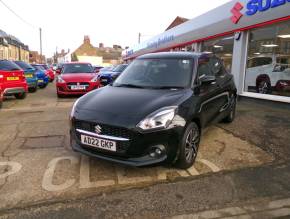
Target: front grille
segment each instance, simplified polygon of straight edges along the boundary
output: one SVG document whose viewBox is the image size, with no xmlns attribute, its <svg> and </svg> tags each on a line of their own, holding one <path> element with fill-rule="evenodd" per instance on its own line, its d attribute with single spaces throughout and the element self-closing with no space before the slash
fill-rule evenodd
<svg viewBox="0 0 290 219">
<path fill-rule="evenodd" d="M 131 141 L 133 140 L 134 136 L 133 132 L 125 128 L 118 127 L 96 123 L 87 122 L 83 121 L 75 121 L 74 124 L 76 129 L 80 129 L 86 131 L 92 132 L 95 133 L 95 126 L 97 125 L 101 126 L 102 130 L 101 135 L 106 135 L 110 136 L 126 138 L 130 140 L 130 141 L 119 141 L 117 144 L 117 152 L 124 152 L 129 148 L 130 144 Z M 78 132 L 77 135 L 80 141 L 80 135 Z"/>
</svg>

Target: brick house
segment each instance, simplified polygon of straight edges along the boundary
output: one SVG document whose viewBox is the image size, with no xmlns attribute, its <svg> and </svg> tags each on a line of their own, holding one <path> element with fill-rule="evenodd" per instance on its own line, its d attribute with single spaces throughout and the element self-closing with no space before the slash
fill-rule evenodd
<svg viewBox="0 0 290 219">
<path fill-rule="evenodd" d="M 17 38 L 4 32 L 5 31 L 0 30 L 0 59 L 6 59 L 15 61 L 16 60 L 21 60 L 27 62 L 29 61 L 29 49 L 27 45 L 25 45 Z"/>
<path fill-rule="evenodd" d="M 44 55 L 40 55 L 37 51 L 30 51 L 29 54 L 29 63 L 33 64 L 37 63 L 38 64 L 46 63 L 46 59 Z"/>
<path fill-rule="evenodd" d="M 121 61 L 121 54 L 122 50 L 121 46 L 117 45 L 115 45 L 112 47 L 105 47 L 103 43 L 99 43 L 99 47 L 95 47 L 91 44 L 89 36 L 85 36 L 84 39 L 83 44 L 78 48 L 71 54 L 72 61 L 87 61 L 93 63 L 91 64 L 99 65 L 108 66 L 106 65 L 119 64 Z"/>
</svg>

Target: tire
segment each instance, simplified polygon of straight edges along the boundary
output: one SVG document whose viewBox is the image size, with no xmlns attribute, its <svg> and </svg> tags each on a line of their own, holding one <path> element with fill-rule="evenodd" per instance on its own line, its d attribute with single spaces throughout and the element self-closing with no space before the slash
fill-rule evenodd
<svg viewBox="0 0 290 219">
<path fill-rule="evenodd" d="M 234 121 L 236 113 L 236 99 L 235 97 L 234 102 L 231 106 L 230 112 L 229 113 L 222 121 L 225 123 L 232 123 Z"/>
<path fill-rule="evenodd" d="M 15 98 L 18 99 L 25 99 L 26 95 L 26 93 L 17 93 L 19 94 L 15 94 Z"/>
<path fill-rule="evenodd" d="M 272 92 L 271 84 L 270 82 L 266 80 L 263 80 L 259 82 L 256 89 L 257 91 L 257 93 L 264 94 L 271 94 Z"/>
<path fill-rule="evenodd" d="M 46 84 L 42 85 L 40 85 L 39 88 L 43 89 L 48 85 Z"/>
<path fill-rule="evenodd" d="M 29 92 L 33 93 L 37 91 L 37 87 L 31 87 L 33 88 L 29 88 Z"/>
<path fill-rule="evenodd" d="M 201 132 L 200 129 L 196 123 L 192 122 L 186 128 L 183 135 L 180 146 L 179 147 L 179 151 L 178 158 L 176 163 L 176 167 L 183 169 L 187 169 L 193 165 L 197 156 L 199 145 Z"/>
</svg>

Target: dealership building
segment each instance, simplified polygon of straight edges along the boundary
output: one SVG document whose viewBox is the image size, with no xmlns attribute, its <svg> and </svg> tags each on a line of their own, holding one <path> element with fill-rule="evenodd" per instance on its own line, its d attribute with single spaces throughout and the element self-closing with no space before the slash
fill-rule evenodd
<svg viewBox="0 0 290 219">
<path fill-rule="evenodd" d="M 122 55 L 124 60 L 129 62 L 135 58 L 146 53 L 168 51 L 190 51 L 203 52 L 219 56 L 223 61 L 226 67 L 234 76 L 239 95 L 254 98 L 290 103 L 290 0 L 233 0 L 198 17 L 192 19 L 160 34 L 146 41 L 125 50 Z"/>
</svg>

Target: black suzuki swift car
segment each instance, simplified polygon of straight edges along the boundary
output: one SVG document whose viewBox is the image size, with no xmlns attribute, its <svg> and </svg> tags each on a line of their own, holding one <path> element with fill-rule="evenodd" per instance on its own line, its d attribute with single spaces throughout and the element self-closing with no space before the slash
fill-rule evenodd
<svg viewBox="0 0 290 219">
<path fill-rule="evenodd" d="M 227 72 L 221 60 L 213 55 L 200 53 L 178 52 L 167 52 L 143 55 L 133 61 L 118 79 L 112 84 L 87 94 L 76 101 L 71 112 L 71 145 L 74 150 L 89 156 L 134 166 L 142 166 L 165 162 L 170 162 L 181 168 L 189 168 L 194 162 L 197 155 L 202 129 L 212 123 L 221 121 L 232 122 L 235 116 L 236 96 L 236 89 L 232 75 Z"/>
</svg>

